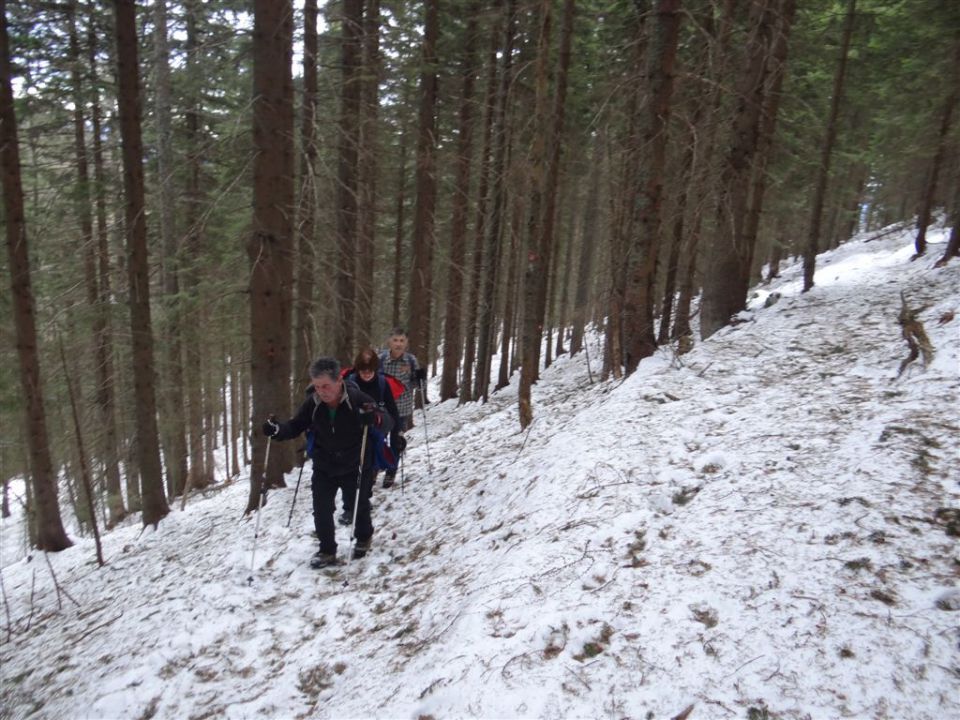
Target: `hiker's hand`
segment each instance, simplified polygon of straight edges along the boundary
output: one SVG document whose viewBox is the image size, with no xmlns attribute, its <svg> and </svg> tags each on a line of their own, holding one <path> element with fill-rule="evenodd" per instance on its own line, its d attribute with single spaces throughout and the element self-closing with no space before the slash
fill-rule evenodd
<svg viewBox="0 0 960 720">
<path fill-rule="evenodd" d="M 275 437 L 279 434 L 280 428 L 276 416 L 271 415 L 263 425 L 262 428 L 263 434 L 269 437 Z"/>
<path fill-rule="evenodd" d="M 363 426 L 370 426 L 376 424 L 376 415 L 375 408 L 372 404 L 368 403 L 360 408 L 358 415 L 359 422 Z"/>
<path fill-rule="evenodd" d="M 414 377 L 419 381 L 426 381 L 426 368 L 417 368 L 414 372 Z"/>
<path fill-rule="evenodd" d="M 391 444 L 392 448 L 398 453 L 403 453 L 407 445 L 407 442 L 404 436 L 398 434 Z"/>
</svg>

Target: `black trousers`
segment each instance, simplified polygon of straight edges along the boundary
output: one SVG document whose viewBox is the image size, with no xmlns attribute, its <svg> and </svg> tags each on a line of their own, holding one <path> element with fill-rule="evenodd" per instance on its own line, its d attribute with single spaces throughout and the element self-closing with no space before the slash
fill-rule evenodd
<svg viewBox="0 0 960 720">
<path fill-rule="evenodd" d="M 352 472 L 348 474 L 332 476 L 314 471 L 311 483 L 315 529 L 320 542 L 320 549 L 322 553 L 333 555 L 337 554 L 336 533 L 336 525 L 334 519 L 337 490 L 342 491 L 345 500 L 349 497 L 351 512 L 357 488 L 357 472 Z M 354 535 L 358 541 L 365 541 L 371 537 L 374 529 L 371 518 L 369 490 L 372 484 L 374 472 L 372 468 L 364 470 L 361 482 L 360 502 L 357 508 L 356 525 Z"/>
</svg>

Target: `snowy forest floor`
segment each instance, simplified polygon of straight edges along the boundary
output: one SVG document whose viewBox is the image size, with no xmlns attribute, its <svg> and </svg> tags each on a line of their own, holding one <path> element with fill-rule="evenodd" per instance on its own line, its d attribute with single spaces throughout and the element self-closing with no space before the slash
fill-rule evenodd
<svg viewBox="0 0 960 720">
<path fill-rule="evenodd" d="M 571 718 L 960 718 L 960 459 L 957 455 L 960 319 L 944 319 L 960 309 L 960 262 L 933 269 L 947 232 L 938 230 L 929 256 L 911 262 L 912 236 L 900 233 L 867 243 L 862 236 L 819 258 L 815 289 L 802 294 L 799 264 L 755 294 L 740 324 L 719 332 L 679 360 L 665 347 L 626 381 L 590 382 L 585 354 L 557 359 L 534 388 L 535 421 L 529 433 L 519 433 L 515 382 L 483 404 L 432 403 L 411 432 L 403 486 L 374 490 L 374 548 L 367 558 L 317 573 L 306 565 L 314 550 L 307 467 L 290 528 L 285 528 L 297 470 L 263 508 L 252 584 L 250 569 L 255 517 L 239 519 L 249 490 L 246 477 L 192 502 L 142 534 L 135 520 L 104 535 L 105 568 L 97 569 L 92 538 L 56 555 L 22 557 L 22 517 L 6 520 L 2 529 L 4 612 L 0 650 L 4 718 Z M 907 348 L 897 324 L 902 291 L 923 322 L 937 354 L 927 368 L 918 360 L 896 377 Z M 338 540 L 346 556 L 349 529 L 339 528 Z"/>
</svg>

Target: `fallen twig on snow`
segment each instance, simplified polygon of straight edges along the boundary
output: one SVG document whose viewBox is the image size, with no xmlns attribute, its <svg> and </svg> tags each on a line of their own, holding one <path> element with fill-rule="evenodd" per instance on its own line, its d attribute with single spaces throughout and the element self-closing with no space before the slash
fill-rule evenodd
<svg viewBox="0 0 960 720">
<path fill-rule="evenodd" d="M 44 551 L 44 556 L 52 577 L 57 594 L 58 604 L 58 608 L 62 610 L 62 604 L 60 597 L 61 592 L 78 607 L 80 607 L 80 605 L 65 589 L 60 586 L 52 566 L 49 560 L 49 554 Z"/>
</svg>

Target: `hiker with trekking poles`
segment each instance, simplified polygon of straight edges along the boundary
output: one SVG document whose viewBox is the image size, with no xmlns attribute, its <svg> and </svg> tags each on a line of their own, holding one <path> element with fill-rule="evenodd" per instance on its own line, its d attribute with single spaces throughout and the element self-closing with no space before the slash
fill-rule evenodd
<svg viewBox="0 0 960 720">
<path fill-rule="evenodd" d="M 422 383 L 426 378 L 425 369 L 420 368 L 416 357 L 407 351 L 408 338 L 404 329 L 396 326 L 387 341 L 387 349 L 380 352 L 380 364 L 382 372 L 397 379 L 404 384 L 405 390 L 396 402 L 400 423 L 400 431 L 404 433 L 413 427 L 414 393 L 418 387 L 422 393 Z M 386 471 L 382 486 L 387 489 L 394 484 L 396 472 Z"/>
<path fill-rule="evenodd" d="M 374 529 L 372 523 L 368 490 L 374 479 L 374 445 L 370 440 L 372 427 L 385 435 L 393 428 L 393 419 L 353 383 L 342 379 L 339 362 L 331 357 L 321 357 L 312 363 L 310 369 L 311 384 L 305 401 L 292 418 L 283 423 L 272 415 L 262 426 L 263 433 L 273 440 L 290 440 L 310 430 L 313 435 L 311 457 L 313 461 L 312 489 L 314 525 L 320 546 L 309 565 L 317 569 L 337 564 L 336 526 L 334 520 L 337 490 L 353 495 L 353 559 L 363 558 L 369 550 Z"/>
<path fill-rule="evenodd" d="M 346 381 L 355 383 L 360 390 L 372 398 L 380 410 L 386 412 L 393 421 L 393 427 L 389 434 L 389 448 L 393 456 L 390 460 L 396 460 L 406 447 L 406 441 L 400 431 L 401 427 L 393 392 L 403 392 L 403 385 L 397 380 L 384 374 L 380 368 L 380 362 L 377 352 L 372 348 L 365 348 L 358 353 L 351 368 L 342 370 L 341 374 Z M 354 499 L 351 494 L 345 493 L 342 499 L 344 512 L 337 518 L 340 525 L 349 525 L 353 514 Z M 374 468 L 374 475 L 367 489 L 368 497 L 372 495 L 373 487 L 380 467 Z M 396 472 L 396 462 L 384 467 L 385 472 Z"/>
</svg>

